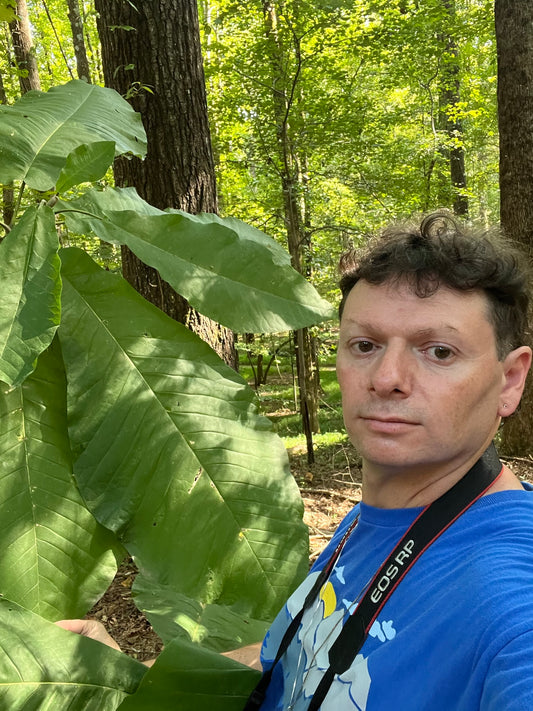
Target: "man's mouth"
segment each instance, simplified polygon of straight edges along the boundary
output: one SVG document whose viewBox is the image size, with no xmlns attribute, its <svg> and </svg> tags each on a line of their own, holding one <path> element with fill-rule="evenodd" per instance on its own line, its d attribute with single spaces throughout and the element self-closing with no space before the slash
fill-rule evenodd
<svg viewBox="0 0 533 711">
<path fill-rule="evenodd" d="M 372 420 L 380 422 L 390 423 L 418 424 L 412 419 L 404 416 L 396 415 L 385 415 L 369 413 L 367 414 L 361 414 L 360 417 L 366 420 Z"/>
<path fill-rule="evenodd" d="M 392 415 L 380 415 L 366 414 L 360 416 L 368 428 L 376 432 L 391 433 L 391 434 L 404 432 L 418 425 L 419 423 L 407 417 Z"/>
</svg>

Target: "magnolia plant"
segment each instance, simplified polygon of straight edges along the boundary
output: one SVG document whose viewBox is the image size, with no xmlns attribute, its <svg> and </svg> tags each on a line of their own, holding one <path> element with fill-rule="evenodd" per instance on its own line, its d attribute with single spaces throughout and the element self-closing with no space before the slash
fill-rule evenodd
<svg viewBox="0 0 533 711">
<path fill-rule="evenodd" d="M 83 249 L 61 246 L 59 235 L 68 230 L 129 248 L 202 313 L 237 332 L 277 332 L 304 327 L 331 317 L 332 309 L 291 266 L 288 254 L 267 235 L 237 220 L 155 209 L 130 189 L 107 189 L 97 186 L 117 154 L 144 155 L 146 141 L 140 118 L 120 96 L 109 89 L 74 81 L 46 92 L 29 92 L 12 106 L 0 106 L 0 182 L 19 191 L 15 217 L 0 244 L 0 619 L 0 709 L 107 710 L 160 709 L 240 709 L 258 674 L 217 653 L 259 640 L 271 619 L 307 569 L 307 537 L 299 494 L 289 470 L 285 450 L 269 421 L 259 414 L 253 391 L 197 336 L 143 299 L 121 276 L 102 269 Z M 132 593 L 163 641 L 166 647 L 151 670 L 117 651 L 52 625 L 58 619 L 83 616 L 108 587 L 123 556 L 132 556 L 139 571 Z"/>
</svg>

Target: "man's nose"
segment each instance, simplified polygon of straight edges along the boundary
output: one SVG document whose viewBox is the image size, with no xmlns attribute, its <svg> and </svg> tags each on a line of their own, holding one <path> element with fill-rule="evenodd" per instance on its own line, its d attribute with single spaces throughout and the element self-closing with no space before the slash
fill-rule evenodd
<svg viewBox="0 0 533 711">
<path fill-rule="evenodd" d="M 400 347 L 392 346 L 385 347 L 375 362 L 373 370 L 371 374 L 371 388 L 381 397 L 389 397 L 393 394 L 400 396 L 408 396 L 411 391 L 412 372 L 413 368 L 412 357 L 406 350 Z"/>
</svg>

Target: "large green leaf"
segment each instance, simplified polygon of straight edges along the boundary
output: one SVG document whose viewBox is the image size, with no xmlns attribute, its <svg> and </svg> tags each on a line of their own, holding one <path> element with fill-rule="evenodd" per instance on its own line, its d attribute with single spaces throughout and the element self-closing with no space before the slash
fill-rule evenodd
<svg viewBox="0 0 533 711">
<path fill-rule="evenodd" d="M 271 253 L 273 262 L 280 266 L 286 266 L 291 265 L 291 258 L 288 252 L 283 248 L 272 238 L 265 233 L 254 227 L 236 218 L 230 217 L 223 217 L 210 213 L 203 213 L 196 215 L 191 215 L 178 210 L 170 209 L 166 211 L 173 214 L 186 214 L 190 220 L 206 225 L 218 224 L 234 230 L 239 236 L 240 240 L 247 240 L 255 242 L 269 250 Z"/>
<path fill-rule="evenodd" d="M 146 152 L 146 140 L 141 118 L 119 94 L 110 89 L 75 80 L 64 85 L 51 88 L 48 92 L 31 91 L 27 93 L 12 106 L 0 106 L 0 182 L 5 184 L 15 180 L 23 180 L 29 186 L 37 190 L 46 191 L 54 187 L 66 163 L 67 156 L 79 146 L 100 141 L 113 141 L 116 145 L 116 154 L 129 153 L 140 156 Z"/>
<path fill-rule="evenodd" d="M 301 519 L 303 508 L 296 484 L 291 476 L 284 447 L 267 420 L 257 414 L 254 395 L 237 374 L 225 365 L 203 341 L 141 298 L 122 278 L 101 270 L 81 250 L 63 250 L 64 315 L 60 332 L 69 380 L 70 433 L 77 459 L 75 470 L 84 497 L 100 522 L 117 532 L 143 572 L 153 580 L 203 604 L 225 604 L 239 615 L 265 621 L 275 614 L 307 569 L 307 533 Z"/>
<path fill-rule="evenodd" d="M 238 613 L 226 606 L 218 604 L 206 604 L 192 599 L 177 591 L 171 585 L 162 585 L 152 578 L 142 574 L 136 578 L 133 588 L 136 605 L 144 611 L 164 643 L 186 633 L 192 641 L 219 652 L 248 645 L 263 639 L 269 625 L 265 620 L 256 620 Z"/>
<path fill-rule="evenodd" d="M 69 226 L 76 232 L 81 233 L 90 230 L 94 230 L 94 216 L 103 218 L 108 212 L 129 210 L 148 215 L 175 214 L 184 215 L 191 221 L 207 225 L 218 224 L 234 230 L 240 238 L 257 242 L 271 252 L 272 260 L 279 265 L 291 265 L 291 259 L 289 253 L 273 239 L 263 232 L 235 218 L 229 217 L 223 218 L 211 213 L 203 213 L 194 215 L 173 209 L 161 210 L 151 205 L 140 197 L 134 188 L 108 188 L 104 190 L 92 189 L 76 200 L 68 201 L 59 200 L 55 211 L 60 212 L 67 210 L 73 211 L 67 213 Z"/>
<path fill-rule="evenodd" d="M 56 212 L 65 214 L 67 225 L 71 230 L 79 234 L 85 234 L 94 230 L 95 220 L 103 219 L 107 213 L 115 211 L 134 211 L 140 214 L 153 215 L 165 215 L 168 211 L 160 210 L 141 198 L 134 187 L 128 188 L 107 188 L 103 190 L 95 188 L 89 189 L 76 199 L 67 200 L 59 199 L 54 207 Z"/>
<path fill-rule="evenodd" d="M 167 711 L 171 709 L 187 711 L 242 711 L 248 697 L 260 678 L 260 673 L 223 656 L 199 648 L 182 640 L 175 640 L 165 648 L 153 667 L 147 672 L 135 694 L 126 698 L 119 707 L 120 711 Z"/>
<path fill-rule="evenodd" d="M 111 547 L 119 548 L 113 536 L 96 522 L 83 503 L 73 478 L 66 418 L 66 382 L 58 343 L 54 341 L 53 346 L 41 355 L 36 371 L 18 388 L 9 388 L 3 384 L 0 394 L 0 594 L 51 620 L 82 616 L 108 587 L 116 570 L 116 560 Z"/>
<path fill-rule="evenodd" d="M 62 171 L 57 181 L 56 189 L 59 193 L 67 190 L 76 185 L 86 182 L 95 182 L 104 176 L 113 161 L 115 153 L 115 144 L 111 141 L 99 141 L 89 144 L 84 144 L 76 148 L 68 155 L 65 166 Z"/>
<path fill-rule="evenodd" d="M 126 696 L 134 693 L 146 671 L 146 667 L 123 654 L 90 639 L 67 632 L 5 599 L 0 599 L 0 709 L 4 711 L 115 711 Z"/>
<path fill-rule="evenodd" d="M 28 209 L 19 222 L 0 244 L 0 379 L 12 385 L 19 385 L 33 369 L 38 355 L 50 344 L 59 324 L 61 284 L 59 271 L 60 261 L 57 252 L 59 247 L 53 211 L 45 206 L 36 206 Z"/>
<path fill-rule="evenodd" d="M 275 332 L 307 326 L 334 316 L 333 309 L 300 274 L 291 267 L 286 252 L 266 235 L 235 219 L 225 220 L 214 215 L 193 216 L 183 212 L 153 213 L 140 202 L 138 210 L 132 210 L 135 200 L 131 192 L 123 197 L 128 209 L 108 209 L 120 202 L 120 192 L 92 192 L 71 205 L 96 216 L 78 215 L 73 225 L 77 231 L 89 226 L 102 240 L 126 245 L 145 263 L 151 266 L 200 312 L 238 332 Z"/>
</svg>

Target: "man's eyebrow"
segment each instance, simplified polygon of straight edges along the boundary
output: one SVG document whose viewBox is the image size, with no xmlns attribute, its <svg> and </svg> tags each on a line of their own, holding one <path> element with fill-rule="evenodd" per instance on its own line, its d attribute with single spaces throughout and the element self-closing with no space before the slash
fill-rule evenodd
<svg viewBox="0 0 533 711">
<path fill-rule="evenodd" d="M 448 323 L 440 323 L 435 325 L 415 330 L 412 334 L 415 338 L 429 338 L 437 336 L 444 332 L 448 332 L 452 334 L 456 334 L 460 333 L 459 329 Z M 375 332 L 381 332 L 381 328 L 373 322 L 365 320 L 360 320 L 348 317 L 345 321 L 359 328 L 364 332 L 374 333 Z"/>
<path fill-rule="evenodd" d="M 453 334 L 459 334 L 459 329 L 450 324 L 442 323 L 435 326 L 419 329 L 413 333 L 417 338 L 428 338 L 433 337 L 440 334 L 444 332 L 449 332 Z"/>
<path fill-rule="evenodd" d="M 362 321 L 356 318 L 350 317 L 343 317 L 343 322 L 348 323 L 364 331 L 376 330 L 376 326 L 370 321 Z"/>
</svg>

